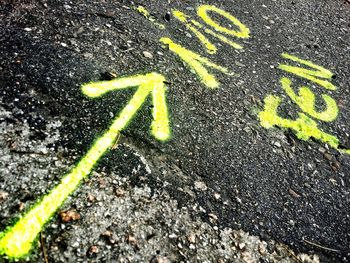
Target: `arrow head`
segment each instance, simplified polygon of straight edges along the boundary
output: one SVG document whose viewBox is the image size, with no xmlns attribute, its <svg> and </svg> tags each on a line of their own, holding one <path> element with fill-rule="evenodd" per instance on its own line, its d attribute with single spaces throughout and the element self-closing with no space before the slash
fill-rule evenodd
<svg viewBox="0 0 350 263">
<path fill-rule="evenodd" d="M 124 77 L 118 78 L 108 81 L 102 81 L 92 82 L 85 84 L 81 87 L 83 94 L 89 97 L 94 98 L 99 97 L 110 91 L 117 90 L 125 89 L 131 87 L 142 86 L 147 87 L 159 83 L 164 83 L 165 81 L 164 76 L 158 73 L 153 72 L 143 75 L 137 75 L 129 77 Z"/>
<path fill-rule="evenodd" d="M 115 128 L 120 131 L 124 129 L 129 122 L 150 93 L 152 94 L 153 112 L 152 110 L 153 118 L 151 129 L 152 136 L 161 141 L 167 141 L 170 137 L 170 133 L 168 113 L 166 102 L 166 94 L 165 77 L 157 72 L 152 72 L 147 74 L 119 78 L 108 81 L 103 81 L 87 83 L 82 86 L 82 92 L 87 96 L 93 98 L 99 97 L 108 92 L 111 91 L 124 89 L 132 87 L 139 87 L 133 97 L 122 111 L 114 123 L 119 124 Z"/>
</svg>

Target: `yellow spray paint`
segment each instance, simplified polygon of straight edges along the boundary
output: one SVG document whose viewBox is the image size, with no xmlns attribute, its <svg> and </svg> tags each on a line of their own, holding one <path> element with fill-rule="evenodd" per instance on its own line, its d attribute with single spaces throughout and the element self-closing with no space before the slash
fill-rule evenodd
<svg viewBox="0 0 350 263">
<path fill-rule="evenodd" d="M 289 78 L 284 77 L 280 81 L 283 89 L 293 102 L 297 104 L 304 113 L 298 112 L 299 117 L 295 120 L 282 118 L 278 114 L 278 108 L 280 105 L 282 100 L 280 97 L 271 95 L 267 96 L 264 101 L 264 110 L 259 113 L 260 124 L 265 128 L 271 128 L 275 126 L 288 129 L 295 131 L 298 138 L 305 141 L 312 137 L 313 138 L 327 144 L 343 153 L 350 154 L 350 149 L 343 149 L 340 146 L 339 139 L 335 136 L 322 131 L 318 126 L 315 120 L 311 119 L 309 116 L 322 121 L 330 122 L 336 120 L 339 110 L 336 101 L 328 95 L 324 94 L 321 96 L 326 105 L 325 110 L 320 112 L 315 109 L 315 94 L 311 91 L 309 87 L 301 86 L 297 95 L 291 86 L 292 82 Z M 335 90 L 336 88 L 333 84 L 319 78 L 329 79 L 332 77 L 332 73 L 328 70 L 309 61 L 301 59 L 295 56 L 284 53 L 281 55 L 285 58 L 310 67 L 317 70 L 310 70 L 294 66 L 284 65 L 280 65 L 279 68 L 283 70 L 314 82 L 324 87 L 329 90 Z"/>
<path fill-rule="evenodd" d="M 85 95 L 93 98 L 98 97 L 110 91 L 124 89 L 132 87 L 140 86 L 135 95 L 137 99 L 130 101 L 126 108 L 127 109 L 135 108 L 132 102 L 137 101 L 136 105 L 140 107 L 149 94 L 152 93 L 153 109 L 153 119 L 151 131 L 155 138 L 161 141 L 169 140 L 170 132 L 168 119 L 168 112 L 166 104 L 166 96 L 165 98 L 166 88 L 164 83 L 165 79 L 162 75 L 156 73 L 151 73 L 144 75 L 138 75 L 130 77 L 120 78 L 108 81 L 95 82 L 83 85 L 82 90 Z M 131 121 L 132 116 L 125 114 L 124 117 Z M 123 129 L 127 123 L 123 123 Z"/>
<path fill-rule="evenodd" d="M 191 31 L 200 41 L 205 47 L 207 52 L 214 55 L 217 51 L 217 48 L 199 29 L 203 30 L 204 32 L 237 49 L 242 49 L 242 46 L 232 41 L 220 33 L 241 38 L 248 38 L 250 31 L 247 27 L 231 14 L 214 6 L 208 5 L 203 5 L 198 8 L 197 13 L 205 23 L 214 28 L 217 32 L 207 28 L 197 21 L 189 18 L 189 16 L 178 10 L 173 10 L 172 13 L 175 18 L 186 25 L 187 29 Z M 203 57 L 199 54 L 189 50 L 179 44 L 175 43 L 168 37 L 161 37 L 160 42 L 168 46 L 170 51 L 171 51 L 178 55 L 190 68 L 194 73 L 198 75 L 202 83 L 211 88 L 217 88 L 219 84 L 215 76 L 209 73 L 207 68 L 213 68 L 225 74 L 232 75 L 227 68 L 214 63 L 207 58 Z M 237 27 L 236 30 L 224 27 L 215 22 L 209 15 L 208 12 L 213 12 L 229 20 L 233 25 Z M 144 7 L 139 6 L 136 10 L 149 20 L 155 23 L 149 12 Z"/>
<path fill-rule="evenodd" d="M 202 43 L 205 47 L 208 53 L 212 54 L 216 54 L 217 50 L 216 46 L 209 41 L 208 38 L 203 35 L 197 28 L 204 30 L 204 32 L 213 36 L 217 38 L 221 41 L 227 44 L 236 49 L 240 49 L 244 48 L 240 45 L 228 39 L 228 38 L 221 34 L 219 34 L 209 29 L 204 27 L 202 24 L 197 21 L 192 19 L 190 21 L 188 16 L 182 12 L 174 9 L 173 13 L 174 17 L 185 24 L 188 29 L 193 32 Z"/>
<path fill-rule="evenodd" d="M 202 43 L 205 47 L 208 53 L 213 54 L 214 54 L 218 51 L 217 50 L 216 46 L 209 41 L 196 27 L 192 26 L 190 22 L 188 20 L 188 16 L 182 12 L 178 10 L 173 10 L 173 16 L 186 25 L 187 29 L 188 29 L 197 36 L 197 37 Z M 198 26 L 199 23 L 192 23 L 195 24 Z"/>
<path fill-rule="evenodd" d="M 211 26 L 217 31 L 223 33 L 240 38 L 249 38 L 250 31 L 248 27 L 247 27 L 242 23 L 235 17 L 229 13 L 223 10 L 211 5 L 201 5 L 197 10 L 197 12 L 198 16 L 202 18 L 204 22 Z M 235 30 L 225 27 L 222 26 L 216 22 L 209 16 L 208 12 L 213 12 L 227 19 L 235 25 L 240 30 Z"/>
<path fill-rule="evenodd" d="M 160 39 L 160 42 L 168 46 L 170 51 L 171 51 L 178 55 L 183 61 L 187 63 L 190 68 L 198 75 L 203 84 L 210 88 L 218 88 L 219 84 L 215 77 L 209 73 L 206 67 L 210 67 L 219 71 L 226 74 L 230 74 L 227 68 L 223 67 L 212 62 L 207 58 L 203 57 L 198 54 L 187 49 L 178 44 L 175 43 L 169 38 L 164 37 Z"/>
<path fill-rule="evenodd" d="M 338 151 L 343 153 L 348 154 L 350 155 L 350 149 L 338 149 Z"/>
<path fill-rule="evenodd" d="M 278 114 L 278 108 L 281 103 L 281 98 L 277 96 L 270 95 L 265 98 L 264 103 L 265 103 L 263 111 L 259 113 L 260 122 L 263 127 L 268 129 L 274 127 L 272 126 L 277 126 L 288 129 L 291 129 L 295 131 L 298 138 L 305 141 L 312 137 L 318 140 L 328 144 L 333 147 L 337 149 L 339 144 L 338 139 L 334 136 L 324 132 L 318 128 L 317 123 L 309 117 L 302 113 L 299 113 L 299 117 L 295 120 L 282 118 Z"/>
<path fill-rule="evenodd" d="M 5 255 L 11 258 L 20 258 L 25 256 L 29 253 L 38 234 L 69 195 L 75 191 L 83 179 L 88 176 L 98 161 L 109 148 L 113 146 L 115 141 L 119 134 L 128 124 L 145 101 L 148 96 L 152 93 L 154 110 L 153 111 L 152 134 L 159 140 L 163 141 L 169 139 L 170 135 L 170 131 L 168 117 L 168 113 L 165 100 L 165 92 L 164 77 L 157 73 L 150 73 L 148 74 L 122 78 L 110 81 L 96 82 L 83 85 L 82 90 L 85 95 L 94 98 L 100 96 L 109 91 L 124 89 L 131 87 L 139 86 L 133 97 L 104 134 L 98 138 L 86 154 L 72 170 L 62 178 L 61 182 L 45 196 L 32 208 L 17 221 L 14 226 L 7 228 L 4 232 L 0 234 L 0 254 Z"/>
<path fill-rule="evenodd" d="M 219 34 L 207 28 L 205 28 L 204 31 L 209 34 L 217 38 L 221 41 L 227 44 L 236 49 L 242 49 L 244 48 L 240 45 L 232 41 L 223 35 L 221 34 Z M 191 20 L 192 23 L 200 28 L 203 28 L 203 25 L 194 20 Z"/>
<path fill-rule="evenodd" d="M 291 86 L 292 81 L 287 78 L 282 78 L 281 81 L 282 87 L 287 94 L 304 112 L 317 119 L 328 122 L 334 121 L 338 115 L 338 107 L 336 101 L 328 95 L 324 94 L 323 93 L 322 97 L 326 105 L 326 109 L 321 112 L 316 111 L 315 106 L 315 95 L 308 87 L 304 86 L 299 89 L 299 95 L 296 94 Z"/>
<path fill-rule="evenodd" d="M 155 20 L 150 14 L 146 8 L 142 6 L 138 6 L 136 9 L 137 13 L 138 12 L 142 15 L 147 19 L 153 23 L 160 29 L 164 30 L 165 28 L 166 27 L 162 24 L 155 21 Z"/>
<path fill-rule="evenodd" d="M 333 75 L 330 71 L 309 61 L 301 59 L 295 56 L 287 54 L 288 53 L 284 53 L 283 52 L 282 57 L 307 66 L 316 70 L 313 70 L 282 64 L 279 65 L 279 69 L 283 70 L 314 82 L 320 85 L 329 90 L 336 90 L 336 87 L 330 82 L 323 79 L 331 79 Z"/>
<path fill-rule="evenodd" d="M 149 19 L 150 15 L 150 14 L 147 9 L 142 6 L 139 6 L 135 9 L 146 18 Z"/>
</svg>

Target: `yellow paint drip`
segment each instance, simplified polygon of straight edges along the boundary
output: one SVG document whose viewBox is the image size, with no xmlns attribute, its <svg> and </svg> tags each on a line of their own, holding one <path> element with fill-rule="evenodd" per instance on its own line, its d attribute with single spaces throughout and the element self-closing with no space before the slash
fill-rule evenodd
<svg viewBox="0 0 350 263">
<path fill-rule="evenodd" d="M 211 5 L 201 5 L 197 10 L 197 14 L 202 18 L 204 22 L 211 26 L 217 31 L 240 38 L 249 38 L 250 29 L 247 27 L 242 23 L 235 17 L 229 13 L 223 10 Z M 227 19 L 235 25 L 239 30 L 235 30 L 225 27 L 222 26 L 216 22 L 209 16 L 208 12 L 213 12 Z"/>
<path fill-rule="evenodd" d="M 278 108 L 281 103 L 281 98 L 277 96 L 270 95 L 265 98 L 264 103 L 265 103 L 263 111 L 259 113 L 260 123 L 265 128 L 272 128 L 273 126 L 277 126 L 288 129 L 291 129 L 295 131 L 298 138 L 305 141 L 312 137 L 322 142 L 326 143 L 335 148 L 338 149 L 339 141 L 335 136 L 326 133 L 319 129 L 316 122 L 304 114 L 299 112 L 299 116 L 296 120 L 281 118 L 278 114 Z"/>
<path fill-rule="evenodd" d="M 328 122 L 334 121 L 338 115 L 338 107 L 336 101 L 328 95 L 323 94 L 322 97 L 326 104 L 326 109 L 321 112 L 315 111 L 315 95 L 308 87 L 304 86 L 299 89 L 299 95 L 295 94 L 295 93 L 291 86 L 292 81 L 287 78 L 282 78 L 281 83 L 284 90 L 287 94 L 304 112 L 317 119 Z"/>
<path fill-rule="evenodd" d="M 178 55 L 183 61 L 187 63 L 192 70 L 198 75 L 203 84 L 210 88 L 218 88 L 219 84 L 214 76 L 209 73 L 206 67 L 210 67 L 219 71 L 226 74 L 230 74 L 227 68 L 223 67 L 211 62 L 208 58 L 203 57 L 198 54 L 187 49 L 178 44 L 174 43 L 170 38 L 164 38 L 166 37 L 160 39 L 160 42 L 168 46 L 170 51 L 171 51 Z"/>
<path fill-rule="evenodd" d="M 139 6 L 135 9 L 146 18 L 149 19 L 150 15 L 147 9 L 146 10 L 143 6 Z"/>
<path fill-rule="evenodd" d="M 283 70 L 314 82 L 329 90 L 336 90 L 336 88 L 332 83 L 328 81 L 322 79 L 331 79 L 333 75 L 332 72 L 322 67 L 315 64 L 310 61 L 304 60 L 292 55 L 286 54 L 288 53 L 284 53 L 283 52 L 282 57 L 307 66 L 316 70 L 313 70 L 282 64 L 279 65 L 279 69 Z"/>
<path fill-rule="evenodd" d="M 155 20 L 150 14 L 146 8 L 142 6 L 138 6 L 136 9 L 136 11 L 140 13 L 142 15 L 147 19 L 150 21 L 160 29 L 165 29 L 165 26 L 162 24 L 155 21 Z"/>
<path fill-rule="evenodd" d="M 151 73 L 144 75 L 139 75 L 108 81 L 86 84 L 81 87 L 85 95 L 95 98 L 102 95 L 109 91 L 123 89 L 128 87 L 139 86 L 133 97 L 104 134 L 96 140 L 85 156 L 81 159 L 75 168 L 63 177 L 60 183 L 45 196 L 32 208 L 12 227 L 8 227 L 4 232 L 0 234 L 0 254 L 5 255 L 11 258 L 20 258 L 26 256 L 30 251 L 37 236 L 56 211 L 61 206 L 68 196 L 74 192 L 77 188 L 82 180 L 88 176 L 98 161 L 109 148 L 113 146 L 115 141 L 119 134 L 128 124 L 135 115 L 148 96 L 152 93 L 154 107 L 153 111 L 152 134 L 158 139 L 162 141 L 166 140 L 170 138 L 170 132 L 165 95 L 166 90 L 164 83 L 165 80 L 163 76 L 157 73 Z"/>
<path fill-rule="evenodd" d="M 188 16 L 182 12 L 178 10 L 173 10 L 173 16 L 186 25 L 187 29 L 189 29 L 192 33 L 196 34 L 195 35 L 205 47 L 208 53 L 213 54 L 214 54 L 218 51 L 217 50 L 216 46 L 209 41 L 203 34 L 194 27 L 191 24 L 188 20 Z M 198 26 L 198 22 L 196 25 Z M 194 24 L 196 23 L 191 22 Z"/>
</svg>

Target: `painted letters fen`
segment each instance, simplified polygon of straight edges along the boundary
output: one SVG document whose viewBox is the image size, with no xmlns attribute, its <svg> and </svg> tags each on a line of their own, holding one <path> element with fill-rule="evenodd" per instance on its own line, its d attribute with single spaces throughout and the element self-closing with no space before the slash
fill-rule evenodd
<svg viewBox="0 0 350 263">
<path fill-rule="evenodd" d="M 343 153 L 350 154 L 350 149 L 341 149 L 339 139 L 333 135 L 326 133 L 319 128 L 315 119 L 320 121 L 331 122 L 337 119 L 339 110 L 336 102 L 331 96 L 324 94 L 321 96 L 325 103 L 326 108 L 323 112 L 318 112 L 315 107 L 315 95 L 308 86 L 304 86 L 299 89 L 299 94 L 297 95 L 291 86 L 292 82 L 289 78 L 283 77 L 280 81 L 282 88 L 294 103 L 299 106 L 302 112 L 298 113 L 298 118 L 294 120 L 282 118 L 278 114 L 278 108 L 282 101 L 280 97 L 273 95 L 268 95 L 264 101 L 264 110 L 259 115 L 261 125 L 266 128 L 273 128 L 271 127 L 276 126 L 293 130 L 299 139 L 303 140 L 307 140 L 312 137 L 315 139 L 328 144 L 332 147 Z M 328 90 L 333 91 L 337 88 L 328 80 L 332 79 L 333 74 L 328 70 L 309 61 L 300 59 L 301 58 L 284 53 L 283 52 L 282 57 L 306 66 L 315 70 L 313 70 L 284 64 L 279 65 L 279 69 L 305 79 L 311 81 Z"/>
<path fill-rule="evenodd" d="M 152 96 L 153 112 L 153 121 L 151 127 L 151 133 L 157 140 L 164 141 L 169 139 L 171 135 L 166 98 L 165 77 L 158 73 L 150 73 L 146 74 L 120 78 L 109 81 L 95 82 L 82 85 L 82 93 L 91 98 L 96 98 L 108 92 L 134 87 L 138 87 L 133 97 L 103 135 L 97 139 L 89 150 L 72 170 L 63 177 L 60 183 L 45 196 L 15 223 L 0 234 L 0 254 L 13 258 L 21 258 L 29 253 L 37 236 L 68 196 L 75 191 L 83 179 L 89 175 L 98 161 L 113 145 L 120 132 L 126 128 L 148 96 Z M 316 120 L 331 122 L 338 117 L 338 107 L 334 99 L 325 93 L 321 96 L 326 105 L 326 109 L 319 113 L 315 108 L 315 95 L 308 86 L 300 87 L 299 92 L 295 93 L 290 78 L 284 77 L 280 80 L 282 88 L 293 102 L 300 107 L 298 118 L 294 120 L 282 118 L 278 114 L 278 108 L 283 100 L 279 96 L 269 95 L 264 100 L 264 109 L 259 114 L 260 123 L 265 128 L 279 127 L 293 130 L 299 139 L 307 140 L 311 137 L 328 144 L 339 151 L 350 154 L 350 150 L 339 149 L 340 142 L 336 137 L 321 130 L 318 126 Z M 217 54 L 217 47 L 207 38 L 206 34 L 238 50 L 244 47 L 234 41 L 230 38 L 249 38 L 250 31 L 248 27 L 231 14 L 212 5 L 203 5 L 197 8 L 197 14 L 204 24 L 177 10 L 172 11 L 173 16 L 198 38 L 208 54 Z M 217 64 L 195 52 L 188 49 L 173 41 L 170 37 L 164 36 L 158 40 L 186 63 L 199 78 L 202 83 L 209 88 L 216 88 L 220 86 L 215 76 L 208 71 L 209 68 L 230 75 L 230 71 L 225 67 Z M 337 88 L 329 81 L 333 74 L 326 69 L 313 63 L 288 54 L 282 54 L 282 57 L 295 63 L 309 67 L 310 69 L 284 64 L 279 65 L 279 69 L 315 83 L 329 91 L 333 91 Z M 164 25 L 155 21 L 144 7 L 139 6 L 136 10 L 160 29 L 165 29 Z M 209 14 L 211 12 L 231 22 L 235 29 L 224 27 L 213 19 Z"/>
</svg>

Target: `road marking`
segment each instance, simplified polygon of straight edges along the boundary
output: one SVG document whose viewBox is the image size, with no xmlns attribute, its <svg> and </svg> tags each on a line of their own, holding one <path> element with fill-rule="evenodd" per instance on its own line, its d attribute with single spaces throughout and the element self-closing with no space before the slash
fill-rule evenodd
<svg viewBox="0 0 350 263">
<path fill-rule="evenodd" d="M 169 118 L 166 103 L 164 77 L 157 73 L 150 73 L 145 75 L 139 75 L 108 81 L 89 83 L 82 86 L 82 90 L 85 95 L 94 98 L 101 96 L 109 91 L 125 89 L 131 87 L 139 86 L 133 97 L 113 122 L 109 128 L 102 136 L 97 139 L 89 150 L 74 168 L 62 178 L 61 182 L 39 201 L 12 226 L 7 227 L 0 235 L 0 255 L 6 255 L 11 258 L 20 258 L 26 256 L 30 251 L 33 246 L 35 240 L 46 224 L 70 194 L 75 191 L 83 179 L 88 176 L 98 161 L 105 153 L 109 149 L 114 145 L 115 141 L 119 134 L 128 124 L 149 95 L 152 94 L 153 108 L 153 119 L 151 127 L 152 136 L 161 141 L 170 139 Z M 161 43 L 168 45 L 170 51 L 174 52 L 194 70 L 206 86 L 214 88 L 219 86 L 216 78 L 207 71 L 206 67 L 212 68 L 222 72 L 222 73 L 229 74 L 227 69 L 210 61 L 210 60 L 175 43 L 169 38 L 164 37 L 160 39 Z M 226 12 L 213 6 L 204 6 L 198 13 L 206 23 L 214 27 L 217 31 L 243 38 L 249 36 L 249 30 L 234 17 Z M 211 11 L 223 16 L 230 20 L 242 30 L 240 31 L 231 31 L 226 28 L 220 26 L 216 23 L 208 16 L 207 11 Z M 136 10 L 161 29 L 165 28 L 163 24 L 157 23 L 154 19 L 144 7 L 139 6 Z M 236 48 L 241 48 L 239 45 L 229 40 L 225 37 L 206 28 L 205 32 L 214 36 Z M 207 38 L 192 26 L 192 32 L 196 32 L 202 41 Z M 192 24 L 200 28 L 204 27 L 196 21 L 192 20 Z M 217 48 L 213 44 L 210 48 Z M 208 46 L 211 42 L 207 41 Z"/>
<path fill-rule="evenodd" d="M 311 91 L 309 87 L 305 86 L 300 87 L 299 91 L 299 95 L 296 94 L 291 86 L 292 81 L 287 78 L 282 78 L 281 81 L 282 87 L 287 94 L 292 100 L 296 104 L 301 108 L 301 110 L 308 114 L 313 118 L 318 119 L 322 121 L 329 122 L 333 121 L 337 118 L 339 110 L 336 102 L 333 98 L 326 94 L 322 94 L 322 97 L 326 105 L 326 109 L 321 112 L 316 111 L 315 106 L 315 94 Z"/>
<path fill-rule="evenodd" d="M 170 51 L 171 51 L 178 55 L 183 61 L 187 63 L 192 70 L 198 75 L 201 81 L 205 85 L 210 88 L 218 88 L 219 84 L 215 77 L 209 73 L 206 67 L 210 67 L 215 69 L 223 73 L 230 75 L 230 74 L 227 68 L 223 67 L 212 62 L 207 58 L 203 57 L 196 53 L 185 48 L 180 45 L 175 43 L 169 38 L 164 37 L 160 39 L 160 42 L 168 46 Z"/>
<path fill-rule="evenodd" d="M 98 97 L 110 91 L 124 89 L 138 86 L 137 90 L 132 98 L 124 108 L 105 133 L 95 141 L 93 145 L 74 168 L 62 178 L 61 182 L 39 201 L 11 227 L 8 227 L 5 231 L 0 234 L 0 254 L 5 255 L 11 258 L 20 258 L 25 256 L 30 252 L 35 240 L 46 224 L 70 194 L 75 191 L 83 179 L 88 176 L 98 161 L 113 145 L 120 132 L 125 129 L 150 94 L 153 96 L 153 112 L 152 133 L 154 137 L 161 141 L 164 141 L 170 138 L 170 132 L 167 107 L 165 100 L 165 78 L 161 75 L 157 73 L 150 73 L 145 75 L 139 75 L 108 81 L 88 83 L 82 86 L 82 90 L 85 95 L 94 98 Z"/>
<path fill-rule="evenodd" d="M 302 113 L 298 113 L 299 117 L 295 120 L 282 118 L 278 114 L 278 108 L 282 101 L 280 97 L 272 95 L 268 95 L 264 100 L 264 109 L 259 115 L 260 122 L 263 127 L 267 129 L 277 126 L 288 129 L 291 129 L 295 131 L 298 138 L 305 141 L 309 140 L 311 136 L 312 137 L 320 141 L 327 143 L 334 148 L 338 148 L 339 143 L 338 139 L 334 136 L 326 133 L 322 131 L 318 128 L 317 123 L 306 115 Z"/>
<path fill-rule="evenodd" d="M 197 12 L 198 16 L 202 18 L 204 22 L 211 26 L 217 31 L 240 38 L 249 38 L 250 31 L 248 27 L 247 27 L 235 17 L 229 13 L 223 10 L 211 5 L 201 5 L 197 10 Z M 209 16 L 208 12 L 212 12 L 225 18 L 229 20 L 235 25 L 239 28 L 239 31 L 227 28 L 222 26 L 216 22 Z"/>
<path fill-rule="evenodd" d="M 154 137 L 161 141 L 168 140 L 170 136 L 169 121 L 165 95 L 166 90 L 164 82 L 165 78 L 161 75 L 157 73 L 150 73 L 145 75 L 136 75 L 136 76 L 120 78 L 108 81 L 95 82 L 86 84 L 82 86 L 82 92 L 87 96 L 94 98 L 98 97 L 106 93 L 115 90 L 119 90 L 139 86 L 137 91 L 132 99 L 122 112 L 124 114 L 124 110 L 128 110 L 130 113 L 125 112 L 125 115 L 120 114 L 119 121 L 120 125 L 116 127 L 120 130 L 124 129 L 128 123 L 150 93 L 152 92 L 153 110 L 153 121 L 151 127 L 151 131 Z"/>
<path fill-rule="evenodd" d="M 217 38 L 221 41 L 227 44 L 236 49 L 242 49 L 244 48 L 240 45 L 232 41 L 223 35 L 221 34 L 216 33 L 213 31 L 207 28 L 204 28 L 204 31 L 209 34 Z M 191 20 L 191 22 L 195 25 L 200 28 L 203 28 L 204 26 L 198 22 L 194 20 Z"/>
<path fill-rule="evenodd" d="M 203 5 L 197 8 L 197 13 L 207 25 L 212 27 L 218 32 L 215 32 L 198 22 L 179 10 L 172 10 L 172 14 L 176 19 L 185 24 L 186 28 L 194 34 L 204 46 L 208 54 L 215 54 L 217 51 L 217 47 L 198 29 L 202 29 L 206 33 L 214 37 L 236 49 L 243 49 L 242 46 L 232 41 L 225 36 L 220 33 L 222 33 L 240 38 L 249 38 L 250 29 L 247 27 L 231 14 L 214 6 L 208 5 Z M 177 54 L 181 60 L 182 60 L 192 69 L 194 73 L 198 75 L 201 82 L 210 88 L 216 88 L 220 86 L 215 76 L 209 73 L 206 67 L 210 67 L 228 75 L 233 75 L 233 73 L 229 73 L 227 68 L 216 64 L 212 62 L 207 58 L 176 43 L 169 37 L 163 37 L 160 39 L 160 43 L 168 45 L 169 50 Z M 218 24 L 209 16 L 208 12 L 213 12 L 232 22 L 240 30 L 229 29 Z M 156 24 L 155 19 L 151 20 L 149 13 L 144 7 L 139 6 L 136 10 L 153 23 Z"/>
<path fill-rule="evenodd" d="M 315 95 L 308 86 L 301 86 L 297 95 L 291 86 L 292 82 L 289 78 L 283 77 L 280 81 L 282 88 L 294 103 L 299 106 L 304 113 L 298 112 L 298 118 L 295 120 L 283 118 L 278 115 L 278 108 L 282 101 L 281 97 L 273 95 L 268 95 L 264 100 L 264 109 L 259 114 L 260 123 L 263 127 L 268 129 L 277 126 L 288 129 L 292 129 L 296 134 L 299 139 L 306 141 L 312 137 L 320 141 L 328 144 L 332 147 L 343 153 L 350 154 L 350 149 L 342 149 L 338 138 L 321 130 L 316 122 L 312 118 L 327 122 L 331 122 L 337 119 L 339 110 L 336 101 L 330 96 L 326 94 L 321 95 L 326 105 L 325 110 L 320 112 L 316 110 L 315 103 Z M 336 87 L 328 81 L 319 78 L 331 79 L 333 75 L 330 71 L 309 61 L 301 59 L 283 52 L 282 57 L 288 59 L 315 69 L 316 70 L 312 70 L 284 64 L 280 64 L 278 68 L 290 73 L 294 74 L 300 77 L 311 81 L 331 91 L 336 90 Z"/>
<path fill-rule="evenodd" d="M 316 70 L 311 70 L 294 66 L 287 65 L 285 64 L 281 64 L 279 65 L 279 69 L 283 70 L 290 73 L 294 74 L 298 76 L 312 81 L 320 85 L 329 90 L 336 90 L 336 87 L 331 83 L 329 81 L 320 79 L 321 78 L 327 79 L 331 79 L 333 75 L 332 72 L 322 67 L 315 64 L 310 61 L 304 60 L 292 55 L 283 52 L 282 57 L 305 65 L 315 69 Z"/>
<path fill-rule="evenodd" d="M 153 119 L 151 126 L 151 133 L 157 140 L 164 141 L 170 139 L 169 117 L 166 102 L 166 95 L 165 78 L 157 73 L 150 73 L 145 75 L 139 75 L 107 81 L 89 83 L 82 86 L 83 93 L 89 97 L 96 98 L 108 92 L 138 86 L 137 90 L 131 99 L 105 133 L 97 139 L 89 150 L 72 170 L 63 177 L 60 183 L 39 201 L 12 226 L 8 227 L 4 232 L 0 233 L 0 254 L 16 259 L 26 256 L 30 251 L 37 236 L 57 210 L 64 202 L 69 195 L 75 191 L 83 179 L 89 175 L 98 161 L 114 144 L 120 132 L 125 129 L 150 94 L 152 94 L 153 109 L 152 113 Z M 277 126 L 294 130 L 299 139 L 307 140 L 312 137 L 329 145 L 342 152 L 350 154 L 350 149 L 339 149 L 339 140 L 334 136 L 322 131 L 311 117 L 328 122 L 334 121 L 338 115 L 338 108 L 335 100 L 326 94 L 322 95 L 327 107 L 322 113 L 315 110 L 315 94 L 306 86 L 300 87 L 298 96 L 291 87 L 292 81 L 287 78 L 281 78 L 281 86 L 287 94 L 306 114 L 299 112 L 296 120 L 282 118 L 278 114 L 278 108 L 283 100 L 279 96 L 269 95 L 264 100 L 264 110 L 259 115 L 261 125 L 266 128 Z M 227 12 L 211 5 L 203 5 L 198 8 L 197 13 L 206 24 L 214 28 L 216 32 L 206 28 L 196 20 L 189 20 L 187 15 L 177 10 L 173 11 L 173 15 L 180 21 L 184 23 L 189 30 L 193 32 L 204 45 L 208 53 L 213 54 L 217 52 L 217 48 L 196 28 L 203 29 L 207 33 L 238 49 L 243 47 L 217 32 L 240 38 L 249 38 L 250 30 L 234 16 Z M 168 46 L 170 51 L 178 55 L 199 77 L 203 84 L 210 88 L 215 88 L 219 86 L 215 76 L 209 73 L 207 68 L 213 68 L 225 74 L 230 74 L 227 68 L 213 63 L 208 59 L 173 42 L 170 38 L 162 37 L 159 41 Z M 328 70 L 309 61 L 301 59 L 295 56 L 283 53 L 282 57 L 307 66 L 315 70 L 312 70 L 284 64 L 279 64 L 279 69 L 296 75 L 314 82 L 328 90 L 336 90 L 335 86 L 326 79 L 332 79 L 332 73 Z M 224 27 L 216 22 L 209 15 L 210 11 L 231 21 L 239 30 Z M 136 10 L 163 30 L 165 26 L 156 22 L 144 7 L 140 6 Z"/>
<path fill-rule="evenodd" d="M 236 49 L 242 49 L 244 48 L 240 45 L 230 40 L 223 35 L 215 32 L 207 28 L 197 21 L 193 19 L 189 20 L 189 16 L 178 10 L 173 10 L 173 14 L 175 18 L 176 18 L 180 21 L 185 24 L 186 28 L 193 32 L 204 46 L 209 54 L 214 54 L 218 51 L 217 50 L 216 46 L 210 42 L 207 37 L 202 34 L 197 28 L 203 29 L 206 33 L 211 35 L 217 38 L 221 41 L 227 44 Z M 196 28 L 194 26 L 198 27 Z"/>
<path fill-rule="evenodd" d="M 330 96 L 326 94 L 320 95 L 327 107 L 321 112 L 316 109 L 316 95 L 309 87 L 305 86 L 300 87 L 297 94 L 291 86 L 292 82 L 289 78 L 284 77 L 280 80 L 282 88 L 294 103 L 299 106 L 304 113 L 298 112 L 299 117 L 295 120 L 287 119 L 278 116 L 278 108 L 281 103 L 282 99 L 277 96 L 270 95 L 264 99 L 265 104 L 264 109 L 259 115 L 260 122 L 263 127 L 268 128 L 275 126 L 294 130 L 298 138 L 303 140 L 307 140 L 311 137 L 326 143 L 344 153 L 350 153 L 350 149 L 339 149 L 340 142 L 336 137 L 321 130 L 312 118 L 327 122 L 331 122 L 337 119 L 339 111 L 336 101 Z M 229 74 L 228 69 L 212 62 L 208 59 L 180 45 L 175 43 L 169 37 L 162 37 L 159 42 L 168 45 L 170 51 L 178 55 L 199 77 L 202 83 L 211 88 L 217 88 L 219 84 L 215 76 L 209 73 L 206 67 L 210 67 L 220 71 L 225 74 Z M 240 38 L 250 38 L 250 30 L 234 16 L 223 10 L 211 5 L 202 5 L 197 8 L 197 15 L 208 25 L 212 27 L 218 32 L 233 36 Z M 295 56 L 286 53 L 282 53 L 282 57 L 308 67 L 311 69 L 285 64 L 280 64 L 278 68 L 282 70 L 313 82 L 332 92 L 337 88 L 328 80 L 333 78 L 332 72 L 310 61 L 301 59 Z M 200 41 L 204 46 L 208 53 L 213 54 L 217 53 L 217 48 L 199 29 L 217 38 L 235 48 L 240 49 L 243 47 L 223 36 L 205 27 L 200 23 L 179 10 L 172 10 L 173 16 L 185 25 Z M 209 14 L 211 12 L 228 20 L 238 28 L 238 30 L 225 27 L 213 20 Z"/>
<path fill-rule="evenodd" d="M 140 13 L 142 15 L 147 19 L 152 22 L 160 29 L 164 30 L 165 28 L 166 27 L 162 24 L 155 21 L 155 20 L 150 14 L 147 9 L 146 9 L 142 6 L 138 6 L 136 9 L 136 11 Z"/>
<path fill-rule="evenodd" d="M 193 32 L 200 41 L 205 47 L 207 52 L 211 54 L 215 54 L 217 51 L 217 50 L 216 46 L 209 41 L 199 30 L 191 25 L 192 24 L 188 22 L 188 16 L 182 12 L 178 10 L 173 10 L 172 12 L 173 16 L 183 23 L 184 23 L 187 29 Z"/>
</svg>

